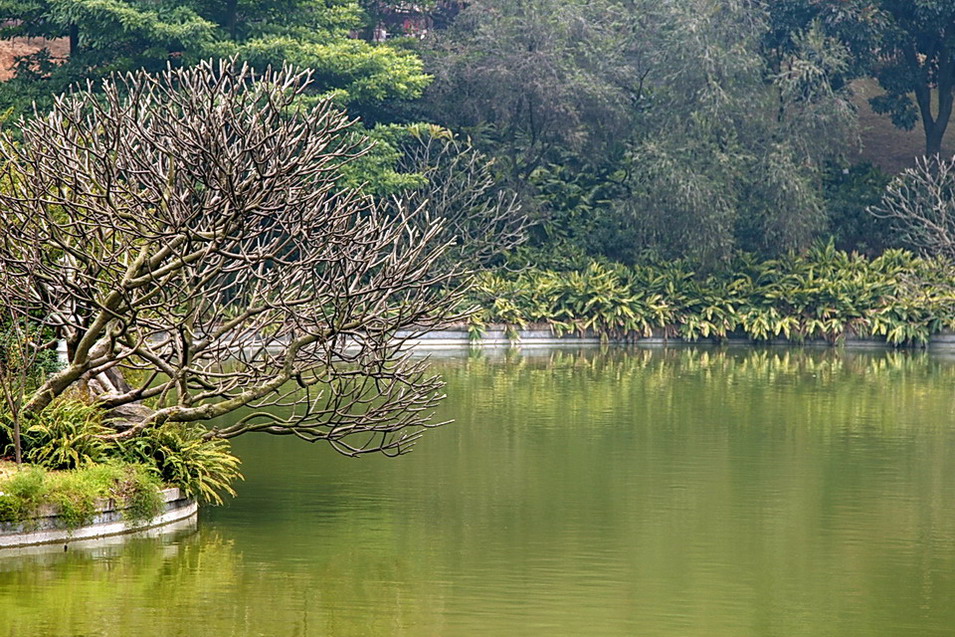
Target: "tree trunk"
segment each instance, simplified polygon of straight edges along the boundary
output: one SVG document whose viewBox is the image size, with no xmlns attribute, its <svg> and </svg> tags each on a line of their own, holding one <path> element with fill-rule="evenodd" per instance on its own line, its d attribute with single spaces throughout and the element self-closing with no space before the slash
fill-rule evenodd
<svg viewBox="0 0 955 637">
<path fill-rule="evenodd" d="M 952 114 L 955 97 L 955 62 L 952 58 L 955 52 L 945 45 L 939 54 L 939 65 L 937 71 L 937 111 L 933 121 L 929 115 L 932 126 L 926 125 L 925 133 L 926 137 L 926 155 L 931 156 L 939 156 L 942 151 L 942 144 L 946 130 Z M 923 122 L 927 122 L 923 113 Z"/>
<path fill-rule="evenodd" d="M 71 24 L 69 28 L 69 54 L 72 59 L 75 56 L 79 53 L 80 46 L 79 35 L 79 27 L 75 24 Z"/>
<path fill-rule="evenodd" d="M 936 157 L 940 156 L 942 149 L 942 141 L 944 134 L 945 127 L 937 124 L 930 128 L 926 128 L 925 133 L 925 154 L 929 157 Z"/>
<path fill-rule="evenodd" d="M 238 0 L 228 0 L 226 4 L 226 16 L 225 25 L 229 33 L 232 40 L 235 41 L 238 39 Z"/>
<path fill-rule="evenodd" d="M 14 413 L 13 420 L 13 435 L 15 462 L 18 466 L 22 464 L 22 449 L 21 434 L 20 419 L 18 415 Z"/>
</svg>

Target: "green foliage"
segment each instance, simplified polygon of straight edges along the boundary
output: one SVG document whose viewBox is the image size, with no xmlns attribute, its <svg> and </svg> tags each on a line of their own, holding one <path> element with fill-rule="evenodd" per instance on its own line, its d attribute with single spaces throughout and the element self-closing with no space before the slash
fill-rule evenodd
<svg viewBox="0 0 955 637">
<path fill-rule="evenodd" d="M 142 435 L 120 443 L 120 454 L 129 461 L 142 463 L 150 467 L 166 483 L 175 485 L 200 502 L 222 504 L 222 494 L 236 495 L 231 484 L 242 476 L 238 469 L 240 462 L 229 450 L 229 443 L 224 440 L 202 440 L 200 431 L 184 427 L 166 426 L 148 431 Z"/>
<path fill-rule="evenodd" d="M 19 521 L 30 515 L 42 503 L 45 492 L 45 486 L 46 472 L 38 467 L 31 467 L 17 472 L 0 481 L 0 521 L 6 522 Z"/>
<path fill-rule="evenodd" d="M 402 157 L 401 146 L 415 136 L 420 128 L 427 125 L 419 124 L 402 125 L 392 124 L 379 126 L 362 131 L 367 149 L 367 153 L 342 166 L 343 185 L 361 189 L 365 192 L 383 198 L 397 195 L 424 185 L 426 180 L 420 172 L 405 172 L 398 169 L 398 165 Z"/>
<path fill-rule="evenodd" d="M 884 92 L 869 99 L 874 111 L 887 115 L 895 126 L 909 131 L 921 120 L 926 138 L 926 155 L 937 155 L 941 149 L 941 141 L 951 116 L 955 85 L 955 66 L 951 62 L 955 49 L 952 34 L 955 29 L 955 5 L 949 0 L 881 0 L 869 1 L 823 0 L 777 0 L 769 4 L 773 27 L 772 36 L 766 40 L 770 51 L 785 51 L 791 46 L 798 34 L 816 26 L 843 43 L 852 56 L 850 72 L 840 74 L 839 83 L 864 74 L 875 78 Z"/>
<path fill-rule="evenodd" d="M 897 127 L 911 129 L 920 117 L 925 128 L 927 156 L 937 154 L 941 149 L 941 140 L 951 115 L 955 82 L 955 67 L 951 62 L 955 52 L 952 36 L 955 25 L 955 6 L 947 0 L 925 0 L 918 2 L 903 0 L 882 0 L 876 3 L 879 10 L 877 37 L 873 38 L 871 49 L 878 51 L 870 70 L 885 91 L 884 95 L 873 97 L 870 101 L 875 111 L 888 115 Z M 933 108 L 933 102 L 938 102 L 937 108 Z M 864 13 L 859 19 L 867 19 Z"/>
<path fill-rule="evenodd" d="M 821 178 L 825 164 L 844 154 L 855 119 L 847 88 L 839 83 L 852 62 L 844 45 L 817 28 L 795 34 L 789 47 L 766 56 L 764 43 L 771 26 L 767 3 L 704 0 L 664 4 L 650 0 L 589 2 L 548 0 L 508 2 L 472 2 L 459 16 L 454 28 L 426 43 L 428 68 L 436 77 L 423 106 L 427 117 L 473 136 L 476 145 L 499 160 L 515 188 L 527 191 L 544 211 L 544 222 L 534 239 L 544 250 L 574 244 L 591 256 L 635 264 L 647 250 L 671 257 L 691 256 L 713 265 L 741 249 L 772 256 L 807 247 L 824 232 L 826 220 Z"/>
<path fill-rule="evenodd" d="M 112 478 L 113 485 L 110 492 L 111 497 L 118 498 L 124 503 L 123 514 L 125 519 L 134 522 L 145 522 L 162 513 L 165 505 L 161 490 L 163 483 L 155 474 L 151 467 L 141 464 L 126 464 L 113 460 L 106 468 L 119 467 L 122 472 L 120 476 Z M 103 464 L 98 467 L 102 472 Z"/>
<path fill-rule="evenodd" d="M 90 522 L 96 512 L 98 500 L 113 499 L 122 508 L 125 519 L 135 522 L 147 521 L 161 513 L 164 505 L 160 481 L 144 466 L 112 461 L 76 470 L 49 472 L 35 466 L 16 471 L 0 480 L 0 520 L 7 522 L 23 521 L 33 516 L 41 505 L 48 504 L 53 506 L 58 516 L 68 528 L 76 528 Z"/>
<path fill-rule="evenodd" d="M 654 248 L 669 257 L 692 256 L 713 266 L 740 249 L 775 257 L 791 249 L 805 249 L 825 228 L 820 175 L 825 163 L 844 153 L 855 118 L 847 90 L 835 90 L 831 78 L 843 71 L 847 59 L 840 45 L 817 32 L 805 33 L 794 48 L 774 64 L 761 55 L 761 41 L 769 26 L 764 3 L 692 1 L 651 8 L 662 26 L 648 31 L 649 49 L 659 52 L 648 78 L 656 79 L 643 122 L 628 154 L 628 195 L 616 204 L 621 215 L 631 221 L 633 243 Z"/>
<path fill-rule="evenodd" d="M 414 53 L 385 44 L 377 45 L 350 38 L 350 32 L 362 25 L 362 11 L 356 0 L 237 0 L 233 2 L 195 0 L 0 0 L 0 15 L 9 20 L 0 30 L 0 37 L 8 38 L 22 35 L 71 38 L 71 52 L 66 60 L 53 60 L 46 49 L 19 62 L 15 80 L 0 84 L 0 105 L 16 107 L 19 112 L 29 112 L 34 99 L 42 105 L 75 82 L 103 77 L 111 72 L 136 70 L 159 71 L 167 65 L 188 65 L 212 57 L 236 57 L 260 67 L 290 63 L 314 70 L 313 89 L 315 94 L 335 94 L 341 103 L 358 107 L 371 106 L 387 99 L 407 99 L 417 97 L 431 79 L 422 70 L 422 62 Z"/>
<path fill-rule="evenodd" d="M 88 469 L 94 475 L 103 467 L 118 461 L 144 467 L 149 472 L 150 480 L 176 486 L 201 502 L 221 504 L 223 494 L 236 495 L 230 484 L 242 476 L 238 469 L 239 460 L 229 452 L 229 443 L 223 440 L 204 441 L 200 431 L 171 425 L 151 430 L 128 441 L 109 440 L 108 435 L 116 432 L 103 424 L 102 410 L 75 399 L 60 399 L 26 422 L 22 437 L 24 460 L 35 467 L 50 470 Z M 134 473 L 123 478 L 128 487 L 123 496 L 136 509 L 149 510 L 149 494 L 137 487 L 144 479 L 140 474 Z M 0 414 L 0 443 L 8 456 L 12 448 L 12 424 L 8 415 Z M 76 506 L 82 511 L 82 502 L 77 501 Z"/>
<path fill-rule="evenodd" d="M 545 211 L 534 235 L 535 240 L 524 260 L 525 263 L 556 267 L 585 267 L 590 255 L 602 255 L 612 260 L 631 263 L 638 260 L 641 246 L 635 239 L 628 220 L 619 214 L 614 204 L 626 195 L 625 182 L 627 178 L 626 165 L 620 162 L 603 165 L 594 163 L 573 153 L 564 152 L 550 162 L 535 169 L 529 177 L 529 183 L 534 187 L 536 204 Z M 534 245 L 544 247 L 534 251 Z"/>
<path fill-rule="evenodd" d="M 100 462 L 106 457 L 107 446 L 101 436 L 110 431 L 102 423 L 102 411 L 78 400 L 62 399 L 53 402 L 36 416 L 31 417 L 25 421 L 22 436 L 25 462 L 49 469 L 74 469 Z M 2 438 L 8 439 L 11 431 L 5 425 Z"/>
<path fill-rule="evenodd" d="M 867 209 L 878 205 L 891 177 L 870 163 L 864 163 L 845 168 L 834 166 L 827 171 L 824 180 L 824 193 L 828 222 L 829 233 L 838 249 L 858 251 L 871 257 L 879 255 L 887 248 L 899 247 L 899 239 L 893 231 L 889 221 L 872 215 Z"/>
<path fill-rule="evenodd" d="M 316 93 L 334 96 L 338 103 L 355 107 L 360 111 L 363 105 L 372 105 L 387 99 L 409 99 L 419 96 L 431 79 L 423 71 L 423 64 L 417 56 L 407 51 L 387 45 L 373 45 L 366 42 L 347 38 L 344 32 L 334 39 L 317 41 L 287 36 L 254 39 L 235 47 L 224 46 L 222 52 L 251 63 L 258 68 L 286 63 L 315 70 L 313 82 Z"/>
<path fill-rule="evenodd" d="M 597 155 L 621 148 L 637 111 L 632 108 L 640 98 L 643 73 L 641 51 L 630 26 L 638 17 L 612 1 L 550 0 L 479 0 L 468 3 L 451 28 L 426 41 L 428 70 L 436 76 L 423 104 L 429 119 L 472 135 L 479 142 L 494 146 L 507 171 L 522 180 L 546 161 L 554 161 L 553 150 L 586 151 Z"/>
<path fill-rule="evenodd" d="M 654 331 L 691 340 L 744 336 L 757 341 L 822 339 L 835 344 L 849 335 L 880 338 L 893 345 L 925 345 L 932 334 L 955 327 L 955 274 L 950 263 L 940 259 L 923 259 L 901 250 L 890 250 L 873 259 L 837 250 L 831 243 L 818 245 L 803 255 L 790 254 L 779 259 L 759 261 L 748 255 L 737 256 L 724 270 L 703 275 L 694 271 L 686 261 L 648 263 L 631 267 L 591 264 L 581 271 L 564 272 L 531 268 L 514 275 L 488 274 L 479 279 L 472 301 L 482 308 L 474 320 L 481 325 L 498 322 L 521 326 L 529 322 L 545 322 L 557 333 L 589 330 L 605 338 L 641 338 Z"/>
<path fill-rule="evenodd" d="M 49 348 L 43 348 L 45 344 L 53 340 L 54 336 L 51 330 L 29 320 L 8 318 L 0 322 L 0 373 L 9 374 L 25 373 L 28 381 L 34 381 L 57 370 L 59 366 L 56 350 Z"/>
<path fill-rule="evenodd" d="M 540 270 L 527 270 L 510 279 L 502 275 L 485 274 L 478 279 L 475 289 L 475 302 L 484 309 L 477 320 L 499 322 L 523 327 L 530 322 L 546 322 L 559 334 L 573 332 L 595 332 L 606 338 L 623 338 L 631 336 L 649 336 L 653 328 L 665 326 L 672 317 L 670 307 L 659 293 L 648 293 L 633 284 L 633 273 L 621 267 L 608 267 L 594 262 L 581 271 L 559 272 Z"/>
</svg>

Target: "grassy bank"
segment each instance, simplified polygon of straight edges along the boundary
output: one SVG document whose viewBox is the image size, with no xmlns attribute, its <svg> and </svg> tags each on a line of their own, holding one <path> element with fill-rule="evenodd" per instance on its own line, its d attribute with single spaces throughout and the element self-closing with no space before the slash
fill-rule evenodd
<svg viewBox="0 0 955 637">
<path fill-rule="evenodd" d="M 11 462 L 0 462 L 0 522 L 30 522 L 44 506 L 50 506 L 68 528 L 76 528 L 90 523 L 96 513 L 98 500 L 112 499 L 128 521 L 137 522 L 149 520 L 162 513 L 164 503 L 161 492 L 163 486 L 158 476 L 145 465 L 114 461 L 66 471 L 50 471 L 34 465 L 18 467 Z"/>
<path fill-rule="evenodd" d="M 9 461 L 13 447 L 13 425 L 9 415 L 0 413 L 0 446 L 6 459 L 0 462 L 0 521 L 28 520 L 41 506 L 51 505 L 70 526 L 82 526 L 93 516 L 95 500 L 104 498 L 117 500 L 132 519 L 147 519 L 156 515 L 162 505 L 159 491 L 166 486 L 177 487 L 198 502 L 221 503 L 223 494 L 234 494 L 231 484 L 242 476 L 238 470 L 239 460 L 231 454 L 227 441 L 202 442 L 197 432 L 185 427 L 163 427 L 126 441 L 116 441 L 109 436 L 113 431 L 104 420 L 103 411 L 74 398 L 56 400 L 37 417 L 21 423 L 24 466 L 18 467 Z"/>
</svg>

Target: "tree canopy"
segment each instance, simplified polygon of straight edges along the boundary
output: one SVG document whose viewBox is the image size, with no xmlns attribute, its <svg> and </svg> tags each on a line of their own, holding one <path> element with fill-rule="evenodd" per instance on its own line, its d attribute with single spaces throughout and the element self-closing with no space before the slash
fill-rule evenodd
<svg viewBox="0 0 955 637">
<path fill-rule="evenodd" d="M 227 423 L 206 431 L 206 438 L 226 438 L 252 431 L 294 435 L 310 441 L 325 440 L 344 453 L 402 452 L 430 422 L 430 410 L 440 397 L 441 381 L 398 354 L 398 330 L 424 331 L 456 315 L 468 265 L 442 258 L 455 238 L 444 231 L 452 216 L 423 206 L 386 208 L 356 190 L 341 187 L 341 167 L 366 151 L 365 142 L 351 132 L 353 123 L 327 101 L 304 109 L 298 99 L 311 83 L 310 73 L 281 69 L 257 74 L 247 65 L 203 63 L 150 76 L 142 72 L 114 76 L 97 91 L 79 91 L 57 98 L 50 114 L 21 122 L 22 140 L 0 142 L 0 207 L 0 295 L 16 317 L 34 316 L 67 342 L 68 362 L 28 396 L 20 411 L 25 419 L 68 392 L 85 392 L 94 403 L 125 419 L 128 428 L 112 434 L 121 439 L 173 423 L 198 423 L 242 411 Z M 495 224 L 494 202 L 483 209 L 488 223 Z"/>
<path fill-rule="evenodd" d="M 806 0 L 784 0 L 768 4 L 774 20 L 774 46 L 784 50 L 795 36 L 816 25 L 845 44 L 853 55 L 853 76 L 867 75 L 875 78 L 884 93 L 869 99 L 875 111 L 889 116 L 895 126 L 909 131 L 921 120 L 925 136 L 925 154 L 936 155 L 941 151 L 942 140 L 951 118 L 955 87 L 955 4 L 946 0 Z"/>
<path fill-rule="evenodd" d="M 0 87 L 0 98 L 22 107 L 33 99 L 45 99 L 81 79 L 103 77 L 111 72 L 142 69 L 154 72 L 169 66 L 189 65 L 210 57 L 233 58 L 246 61 L 261 69 L 289 62 L 312 70 L 311 93 L 333 95 L 338 103 L 365 108 L 387 99 L 407 99 L 417 96 L 429 81 L 417 56 L 396 46 L 371 44 L 348 36 L 363 25 L 363 10 L 355 0 L 25 0 L 1 0 L 0 14 L 9 20 L 0 33 L 3 38 L 21 35 L 70 38 L 71 50 L 68 60 L 52 60 L 43 52 L 20 63 L 17 79 Z"/>
<path fill-rule="evenodd" d="M 736 248 L 775 253 L 807 245 L 826 223 L 820 190 L 824 165 L 846 151 L 854 118 L 847 91 L 831 80 L 845 72 L 848 58 L 843 46 L 818 30 L 805 32 L 771 65 L 761 51 L 770 27 L 769 15 L 751 3 L 696 0 L 677 4 L 637 0 L 496 2 L 478 0 L 469 4 L 452 29 L 436 37 L 425 57 L 436 80 L 425 96 L 425 115 L 447 126 L 468 131 L 482 147 L 503 160 L 506 174 L 548 206 L 552 226 L 559 226 L 569 241 L 616 259 L 632 261 L 646 248 L 669 254 L 690 254 L 711 262 L 726 257 Z"/>
<path fill-rule="evenodd" d="M 891 177 L 851 165 L 860 146 L 852 92 L 853 80 L 870 74 L 886 91 L 871 102 L 902 128 L 923 121 L 928 153 L 937 152 L 952 112 L 955 64 L 951 42 L 955 8 L 941 0 L 912 3 L 893 0 L 689 0 L 680 3 L 649 0 L 482 0 L 409 3 L 357 0 L 0 0 L 1 14 L 9 17 L 0 35 L 30 34 L 71 39 L 70 58 L 56 61 L 43 52 L 22 62 L 14 81 L 0 85 L 0 102 L 22 109 L 35 100 L 42 105 L 73 82 L 99 78 L 115 70 L 185 68 L 204 60 L 231 56 L 260 70 L 290 62 L 312 71 L 304 101 L 329 98 L 359 118 L 376 147 L 342 167 L 341 182 L 380 196 L 400 195 L 420 201 L 437 192 L 426 174 L 437 168 L 408 159 L 422 139 L 415 131 L 432 130 L 428 160 L 463 169 L 468 162 L 447 161 L 436 143 L 447 133 L 471 157 L 481 157 L 483 177 L 519 195 L 521 205 L 540 221 L 532 231 L 535 248 L 514 257 L 513 263 L 581 264 L 594 257 L 633 263 L 651 257 L 691 257 L 713 267 L 740 250 L 771 256 L 805 248 L 819 238 L 836 237 L 840 248 L 874 251 L 895 243 L 886 223 L 864 213 Z M 413 21 L 412 36 L 374 43 L 376 24 L 401 35 L 400 20 Z"/>
</svg>

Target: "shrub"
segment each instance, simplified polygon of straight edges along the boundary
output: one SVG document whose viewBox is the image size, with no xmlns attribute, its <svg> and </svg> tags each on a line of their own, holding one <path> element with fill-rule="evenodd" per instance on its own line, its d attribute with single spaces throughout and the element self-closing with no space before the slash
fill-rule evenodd
<svg viewBox="0 0 955 637">
<path fill-rule="evenodd" d="M 869 163 L 862 163 L 846 168 L 834 166 L 823 176 L 824 195 L 828 218 L 829 231 L 837 247 L 844 250 L 855 250 L 871 256 L 877 255 L 887 248 L 899 246 L 898 232 L 893 232 L 891 221 L 873 216 L 867 209 L 879 203 L 892 177 Z"/>
<path fill-rule="evenodd" d="M 243 477 L 238 469 L 240 462 L 230 451 L 230 444 L 224 440 L 205 441 L 201 437 L 201 431 L 183 426 L 179 427 L 167 425 L 147 432 L 145 434 L 121 443 L 121 455 L 128 461 L 141 463 L 150 467 L 164 482 L 177 486 L 200 502 L 222 504 L 222 494 L 236 495 L 231 483 Z"/>
<path fill-rule="evenodd" d="M 9 522 L 22 520 L 31 515 L 42 504 L 45 493 L 45 487 L 46 471 L 36 467 L 31 467 L 21 471 L 18 471 L 0 482 L 0 521 Z"/>
<path fill-rule="evenodd" d="M 184 492 L 204 503 L 222 504 L 222 494 L 236 495 L 230 483 L 242 477 L 238 469 L 239 460 L 229 452 L 230 446 L 226 440 L 204 441 L 200 429 L 169 425 L 149 431 L 128 441 L 107 442 L 102 435 L 111 431 L 102 424 L 102 412 L 96 408 L 77 401 L 58 401 L 42 412 L 42 421 L 29 424 L 25 432 L 24 456 L 27 461 L 51 469 L 77 468 L 116 459 L 129 463 L 146 465 L 158 481 L 181 488 Z"/>
<path fill-rule="evenodd" d="M 96 511 L 97 499 L 113 499 L 122 510 L 126 519 L 139 522 L 151 519 L 163 511 L 163 503 L 160 480 L 145 466 L 112 461 L 69 471 L 48 472 L 36 467 L 30 467 L 18 471 L 0 481 L 0 520 L 9 522 L 26 520 L 34 515 L 41 504 L 51 504 L 67 528 L 76 528 L 90 522 Z"/>
<path fill-rule="evenodd" d="M 50 469 L 72 469 L 103 461 L 107 453 L 107 445 L 101 436 L 109 431 L 102 423 L 102 410 L 74 399 L 60 399 L 52 403 L 35 417 L 24 423 L 23 440 L 24 458 L 26 462 Z"/>
<path fill-rule="evenodd" d="M 803 254 L 791 254 L 778 259 L 760 261 L 748 255 L 738 255 L 723 271 L 697 274 L 686 261 L 656 262 L 630 267 L 593 264 L 582 270 L 563 272 L 530 268 L 516 274 L 484 275 L 475 290 L 471 301 L 482 309 L 472 318 L 472 323 L 481 326 L 494 321 L 522 325 L 530 321 L 545 321 L 557 333 L 589 329 L 605 337 L 636 338 L 647 336 L 654 327 L 692 341 L 701 338 L 723 339 L 734 334 L 760 341 L 782 338 L 797 342 L 806 339 L 824 339 L 835 344 L 851 334 L 881 338 L 893 345 L 924 345 L 935 332 L 955 328 L 955 289 L 952 264 L 940 258 L 925 259 L 903 250 L 889 250 L 874 259 L 843 251 L 830 244 L 820 244 Z"/>
</svg>

